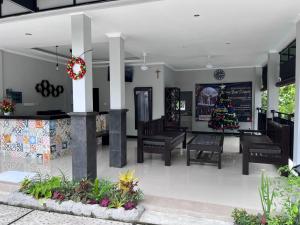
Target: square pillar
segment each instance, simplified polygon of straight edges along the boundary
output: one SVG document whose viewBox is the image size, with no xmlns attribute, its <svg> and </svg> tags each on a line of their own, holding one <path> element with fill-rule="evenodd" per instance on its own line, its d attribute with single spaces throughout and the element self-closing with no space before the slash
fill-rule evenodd
<svg viewBox="0 0 300 225">
<path fill-rule="evenodd" d="M 120 33 L 115 33 L 113 34 L 107 34 L 109 41 L 109 49 L 110 71 L 110 127 L 109 131 L 110 139 L 110 166 L 120 168 L 126 165 L 127 161 L 127 149 L 126 126 L 126 114 L 127 110 L 125 108 L 125 75 L 124 52 L 124 39 Z"/>
<path fill-rule="evenodd" d="M 298 46 L 296 49 L 296 66 L 295 85 L 296 90 L 295 109 L 294 128 L 294 141 L 293 160 L 293 164 L 296 165 L 300 164 L 300 21 L 298 21 L 296 25 L 296 46 Z"/>
<path fill-rule="evenodd" d="M 90 112 L 85 112 L 81 113 L 75 112 L 68 113 L 71 117 L 71 139 L 72 161 L 72 168 L 73 180 L 78 181 L 82 180 L 84 178 L 95 179 L 97 176 L 97 152 L 96 145 L 97 147 L 96 136 L 96 113 Z"/>
<path fill-rule="evenodd" d="M 71 139 L 72 161 L 73 180 L 79 181 L 84 178 L 94 179 L 97 175 L 97 162 L 96 160 L 97 156 L 96 133 L 96 113 L 93 113 L 93 100 L 92 93 L 93 89 L 92 70 L 92 58 L 91 27 L 91 19 L 83 13 L 79 14 L 75 14 L 71 16 L 72 26 L 71 24 L 72 32 L 72 55 L 81 58 L 85 61 L 87 69 L 85 76 L 79 80 L 73 80 L 73 112 L 68 114 L 71 116 Z"/>
<path fill-rule="evenodd" d="M 275 110 L 278 111 L 279 107 L 279 88 L 275 86 L 277 82 L 280 74 L 280 56 L 278 52 L 272 51 L 268 53 L 268 70 L 267 79 L 268 97 L 268 101 L 267 118 L 272 118 L 271 110 Z"/>
<path fill-rule="evenodd" d="M 110 166 L 112 167 L 121 168 L 126 165 L 127 161 L 127 148 L 126 127 L 126 115 L 127 109 L 111 109 L 110 112 L 109 132 L 110 146 Z"/>
<path fill-rule="evenodd" d="M 2 100 L 5 96 L 4 91 L 5 93 L 4 86 L 4 70 L 3 65 L 4 67 L 3 59 L 4 61 L 4 56 L 2 55 L 4 55 L 2 50 L 0 50 L 0 100 Z"/>
</svg>

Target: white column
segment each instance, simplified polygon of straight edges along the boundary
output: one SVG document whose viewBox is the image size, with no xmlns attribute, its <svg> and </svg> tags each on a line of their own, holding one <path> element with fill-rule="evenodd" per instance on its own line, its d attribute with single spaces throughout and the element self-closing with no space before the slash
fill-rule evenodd
<svg viewBox="0 0 300 225">
<path fill-rule="evenodd" d="M 268 99 L 268 103 L 267 118 L 271 118 L 272 116 L 270 110 L 274 110 L 278 111 L 279 103 L 279 89 L 280 88 L 276 87 L 276 83 L 278 80 L 280 73 L 280 56 L 278 52 L 273 51 L 268 53 L 268 70 L 267 79 Z"/>
<path fill-rule="evenodd" d="M 295 113 L 294 130 L 294 143 L 293 160 L 293 164 L 296 165 L 300 164 L 300 21 L 298 21 L 296 27 L 296 46 L 298 46 L 296 49 L 296 73 L 295 77 L 296 95 Z"/>
<path fill-rule="evenodd" d="M 254 110 L 253 115 L 254 113 L 253 127 L 254 129 L 258 129 L 257 124 L 258 126 L 258 116 L 256 108 L 259 107 L 261 107 L 261 93 L 262 77 L 262 67 L 260 66 L 258 66 L 254 69 L 256 70 L 256 74 L 254 88 Z"/>
<path fill-rule="evenodd" d="M 115 33 L 111 34 L 107 34 L 107 35 L 109 39 L 109 50 L 110 72 L 110 109 L 124 109 L 125 107 L 125 79 L 124 50 L 124 39 L 121 34 L 122 33 Z"/>
<path fill-rule="evenodd" d="M 96 113 L 93 112 L 93 97 L 92 58 L 91 27 L 91 19 L 83 13 L 79 14 L 73 14 L 71 17 L 72 41 L 72 54 L 76 57 L 80 57 L 85 61 L 87 69 L 85 76 L 81 79 L 77 80 L 73 80 L 73 112 L 69 113 L 71 117 L 71 143 L 70 147 L 72 150 L 72 174 L 74 180 L 79 181 L 84 178 L 95 179 L 97 175 L 97 163 L 96 125 L 95 123 L 96 119 Z"/>
<path fill-rule="evenodd" d="M 93 112 L 93 97 L 92 93 L 93 93 L 92 62 L 92 58 L 91 27 L 91 19 L 84 14 L 76 14 L 71 16 L 72 24 L 72 54 L 77 57 L 81 56 L 80 57 L 85 60 L 86 65 L 87 69 L 85 77 L 79 80 L 73 80 L 73 112 Z"/>
<path fill-rule="evenodd" d="M 4 66 L 3 60 L 4 60 L 3 52 L 4 51 L 0 50 L 0 100 L 4 99 L 2 98 L 5 97 L 4 90 L 5 92 L 4 87 L 4 70 L 3 66 Z"/>
</svg>

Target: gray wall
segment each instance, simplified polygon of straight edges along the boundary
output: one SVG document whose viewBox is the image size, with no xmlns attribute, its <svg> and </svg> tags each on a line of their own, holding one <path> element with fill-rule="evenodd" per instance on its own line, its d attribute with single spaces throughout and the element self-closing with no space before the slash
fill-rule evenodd
<svg viewBox="0 0 300 225">
<path fill-rule="evenodd" d="M 126 83 L 125 87 L 126 99 L 126 108 L 130 110 L 127 114 L 127 135 L 136 135 L 136 131 L 134 127 L 135 123 L 134 106 L 134 95 L 133 91 L 135 87 L 153 87 L 153 119 L 158 118 L 162 115 L 164 115 L 164 88 L 174 86 L 179 87 L 183 91 L 193 91 L 193 102 L 192 106 L 193 117 L 182 117 L 182 122 L 186 125 L 192 123 L 192 131 L 212 131 L 208 127 L 206 121 L 202 122 L 195 121 L 195 101 L 194 94 L 195 84 L 200 83 L 218 83 L 213 76 L 214 70 L 181 71 L 176 72 L 167 67 L 162 65 L 150 67 L 148 71 L 141 71 L 139 66 L 134 67 L 134 78 L 132 83 Z M 260 79 L 256 68 L 238 68 L 234 69 L 225 69 L 226 76 L 223 82 L 240 82 L 251 81 L 253 85 L 253 123 L 240 123 L 241 128 L 250 128 L 255 127 L 256 114 L 255 107 L 260 105 Z M 94 68 L 93 78 L 94 80 L 94 87 L 98 87 L 100 91 L 100 111 L 109 111 L 109 105 L 110 100 L 109 95 L 109 83 L 107 80 L 107 68 Z M 156 70 L 160 70 L 161 72 L 158 79 L 157 78 Z"/>
<path fill-rule="evenodd" d="M 28 57 L 12 54 L 7 52 L 3 52 L 3 81 L 4 91 L 9 88 L 11 88 L 15 91 L 19 91 L 23 93 L 23 103 L 34 103 L 34 106 L 24 106 L 24 104 L 16 104 L 16 114 L 34 114 L 38 110 L 43 110 L 60 109 L 67 112 L 71 111 L 71 79 L 69 79 L 66 73 L 65 66 L 60 65 L 59 71 L 56 71 L 56 64 Z M 64 89 L 64 93 L 56 98 L 51 96 L 47 97 L 43 97 L 41 94 L 36 92 L 35 87 L 36 84 L 41 82 L 43 79 L 48 80 L 52 84 L 56 86 L 59 85 L 63 85 Z"/>
<path fill-rule="evenodd" d="M 134 87 L 153 87 L 153 119 L 160 118 L 164 113 L 164 75 L 164 66 L 159 65 L 157 66 L 150 66 L 148 71 L 142 71 L 139 66 L 134 66 L 134 73 L 133 82 L 125 84 L 125 101 L 126 107 L 129 111 L 127 113 L 127 135 L 137 135 L 137 131 L 135 129 L 135 122 L 134 99 Z M 93 83 L 95 88 L 98 87 L 100 91 L 100 111 L 109 111 L 110 107 L 110 96 L 109 94 L 110 90 L 109 83 L 107 80 L 107 72 L 108 68 L 93 68 Z M 160 70 L 161 72 L 158 78 L 157 78 L 156 70 Z"/>
<path fill-rule="evenodd" d="M 153 91 L 153 119 L 160 118 L 164 113 L 164 81 L 163 66 L 151 66 L 148 71 L 141 71 L 139 67 L 135 67 L 134 72 L 134 79 L 132 83 L 126 83 L 125 91 L 126 93 L 126 107 L 129 111 L 127 114 L 127 135 L 136 135 L 137 133 L 135 129 L 135 123 L 134 90 L 135 87 L 152 87 Z M 157 79 L 156 69 L 162 71 Z"/>
<path fill-rule="evenodd" d="M 14 54 L 3 52 L 3 84 L 4 89 L 11 88 L 16 91 L 21 91 L 23 94 L 23 103 L 34 103 L 34 106 L 25 106 L 22 104 L 17 104 L 17 114 L 31 114 L 39 110 L 61 109 L 67 112 L 72 111 L 72 81 L 67 76 L 64 65 L 60 65 L 60 70 L 56 72 L 55 63 L 47 62 L 40 60 Z M 183 91 L 193 91 L 193 116 L 186 120 L 192 120 L 192 130 L 197 131 L 208 131 L 207 122 L 199 122 L 195 121 L 194 89 L 196 83 L 216 83 L 213 74 L 214 70 L 182 71 L 174 71 L 163 65 L 150 66 L 148 71 L 142 71 L 139 66 L 134 66 L 134 78 L 132 83 L 126 83 L 125 88 L 125 96 L 126 108 L 130 110 L 127 114 L 127 135 L 136 135 L 134 109 L 134 95 L 133 91 L 135 87 L 153 87 L 153 118 L 155 119 L 164 115 L 164 87 L 178 86 Z M 241 128 L 248 128 L 255 127 L 256 122 L 256 117 L 255 106 L 260 106 L 260 100 L 261 70 L 257 68 L 238 68 L 234 69 L 225 69 L 226 76 L 223 82 L 234 82 L 253 81 L 253 123 L 241 123 Z M 100 107 L 100 111 L 109 111 L 110 107 L 110 87 L 107 78 L 107 72 L 108 68 L 93 68 L 93 81 L 94 87 L 99 87 L 100 96 L 99 103 Z M 44 79 L 48 80 L 55 85 L 63 85 L 65 90 L 63 94 L 57 98 L 51 97 L 46 98 L 35 91 L 35 85 Z M 161 71 L 158 79 L 156 72 L 157 70 Z"/>
<path fill-rule="evenodd" d="M 200 83 L 222 83 L 215 80 L 213 74 L 214 70 L 196 70 L 194 71 L 179 71 L 175 73 L 175 83 L 177 87 L 181 88 L 181 91 L 193 91 L 193 105 L 192 128 L 193 131 L 211 131 L 207 124 L 207 121 L 195 121 L 195 84 Z M 240 82 L 251 81 L 253 89 L 252 92 L 252 103 L 253 109 L 252 111 L 253 123 L 245 122 L 240 123 L 241 128 L 245 129 L 254 127 L 256 111 L 255 113 L 255 104 L 257 105 L 259 103 L 255 103 L 255 92 L 259 91 L 259 87 L 256 68 L 236 68 L 234 69 L 225 69 L 226 76 L 222 82 L 224 83 L 235 82 Z"/>
<path fill-rule="evenodd" d="M 100 111 L 109 111 L 110 109 L 110 84 L 107 79 L 108 71 L 108 67 L 102 68 L 93 68 L 93 84 L 94 88 L 99 88 L 99 107 Z"/>
<path fill-rule="evenodd" d="M 163 66 L 163 73 L 164 77 L 165 87 L 174 87 L 175 85 L 174 74 L 175 76 L 175 71 L 174 71 L 168 67 L 167 66 Z"/>
</svg>

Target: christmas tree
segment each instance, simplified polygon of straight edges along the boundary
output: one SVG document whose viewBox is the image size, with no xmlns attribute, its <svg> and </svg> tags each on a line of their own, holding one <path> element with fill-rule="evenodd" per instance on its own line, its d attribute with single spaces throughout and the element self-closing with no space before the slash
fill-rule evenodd
<svg viewBox="0 0 300 225">
<path fill-rule="evenodd" d="M 208 123 L 209 127 L 217 130 L 224 129 L 237 129 L 239 128 L 239 124 L 238 119 L 234 110 L 234 108 L 232 102 L 228 97 L 225 91 L 225 86 L 221 85 L 218 97 L 214 106 L 214 107 L 213 111 L 211 115 L 211 119 Z"/>
</svg>

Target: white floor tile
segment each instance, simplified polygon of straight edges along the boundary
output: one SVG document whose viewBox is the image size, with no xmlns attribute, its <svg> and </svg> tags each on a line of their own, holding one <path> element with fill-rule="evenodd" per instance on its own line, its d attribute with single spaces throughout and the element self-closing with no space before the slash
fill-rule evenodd
<svg viewBox="0 0 300 225">
<path fill-rule="evenodd" d="M 190 167 L 186 166 L 186 160 L 185 151 L 179 148 L 172 152 L 172 165 L 169 167 L 165 167 L 160 155 L 145 154 L 145 163 L 141 164 L 136 164 L 136 139 L 128 139 L 127 146 L 127 166 L 121 169 L 109 167 L 109 147 L 103 147 L 99 145 L 97 160 L 98 164 L 97 169 L 98 176 L 117 180 L 119 173 L 126 170 L 135 170 L 136 175 L 139 179 L 139 184 L 146 196 L 148 195 L 202 202 L 246 208 L 259 210 L 261 206 L 259 201 L 258 188 L 260 180 L 261 170 L 264 169 L 271 176 L 276 176 L 276 170 L 273 165 L 261 164 L 250 164 L 250 175 L 246 176 L 242 176 L 242 155 L 238 153 L 239 149 L 239 138 L 233 136 L 225 137 L 223 160 L 221 171 L 214 165 L 208 165 L 192 164 Z M 58 175 L 63 171 L 67 176 L 71 178 L 72 172 L 71 161 L 71 154 L 43 164 L 37 161 L 26 159 L 11 158 L 2 154 L 0 157 L 0 172 L 9 170 L 13 170 L 31 172 L 40 172 L 44 174 Z"/>
</svg>

